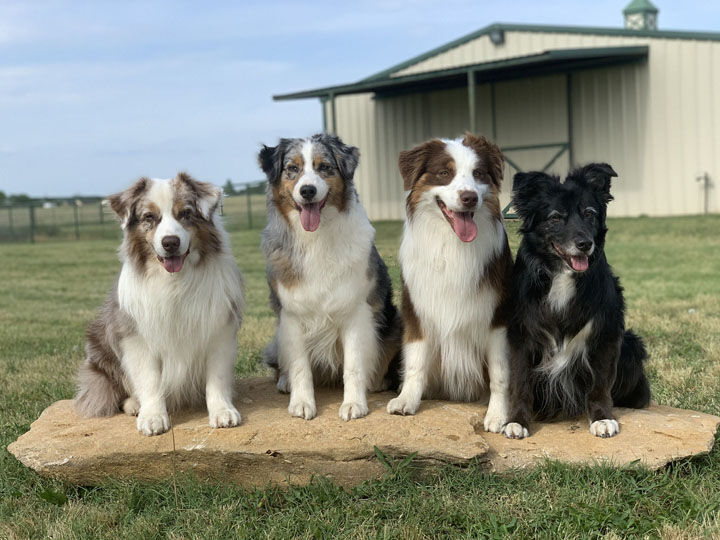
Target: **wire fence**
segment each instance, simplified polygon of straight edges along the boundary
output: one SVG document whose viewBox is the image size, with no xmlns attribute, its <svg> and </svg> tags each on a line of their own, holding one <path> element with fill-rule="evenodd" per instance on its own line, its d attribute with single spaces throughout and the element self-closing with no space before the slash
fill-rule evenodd
<svg viewBox="0 0 720 540">
<path fill-rule="evenodd" d="M 34 243 L 58 241 L 75 241 L 95 239 L 118 239 L 121 235 L 118 219 L 105 200 L 94 202 L 70 201 L 57 204 L 38 202 L 4 205 L 0 206 L 0 243 L 16 242 L 21 243 Z M 240 185 L 233 195 L 224 197 L 222 201 L 222 216 L 227 231 L 236 231 L 262 228 L 265 224 L 266 215 L 265 204 L 265 181 Z"/>
</svg>

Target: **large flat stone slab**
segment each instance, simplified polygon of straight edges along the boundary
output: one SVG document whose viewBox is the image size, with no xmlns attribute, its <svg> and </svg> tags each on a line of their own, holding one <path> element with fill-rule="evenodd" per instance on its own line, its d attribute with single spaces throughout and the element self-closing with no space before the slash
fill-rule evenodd
<svg viewBox="0 0 720 540">
<path fill-rule="evenodd" d="M 399 457 L 418 452 L 413 462 L 428 467 L 449 464 L 463 466 L 476 461 L 493 470 L 532 466 L 548 458 L 575 463 L 608 462 L 621 467 L 637 461 L 656 469 L 673 460 L 709 452 L 720 418 L 706 414 L 658 406 L 643 410 L 616 409 L 622 432 L 613 439 L 598 439 L 589 433 L 586 420 L 531 425 L 533 437 L 518 441 L 482 431 L 483 405 L 433 401 L 423 402 L 418 415 L 405 417 L 386 415 L 385 406 L 393 393 L 370 394 L 369 398 L 370 414 L 365 418 L 345 423 L 337 416 L 343 393 L 337 389 L 317 391 L 318 417 L 310 421 L 290 417 L 287 412 L 288 396 L 277 393 L 270 378 L 250 378 L 239 381 L 237 405 L 243 416 L 243 425 L 230 429 L 211 429 L 204 411 L 173 414 L 173 431 L 157 437 L 146 437 L 137 432 L 134 418 L 123 415 L 87 420 L 76 415 L 69 400 L 59 401 L 47 408 L 25 434 L 7 448 L 23 463 L 41 474 L 91 486 L 109 477 L 143 479 L 168 478 L 175 471 L 193 470 L 197 476 L 241 483 L 247 486 L 305 484 L 315 475 L 324 475 L 347 487 L 382 475 L 385 469 L 375 455 L 375 445 L 387 456 Z"/>
</svg>

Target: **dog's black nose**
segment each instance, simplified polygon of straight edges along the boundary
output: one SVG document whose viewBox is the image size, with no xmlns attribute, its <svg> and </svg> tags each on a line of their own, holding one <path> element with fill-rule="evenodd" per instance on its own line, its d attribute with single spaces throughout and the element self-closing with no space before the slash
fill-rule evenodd
<svg viewBox="0 0 720 540">
<path fill-rule="evenodd" d="M 460 200 L 465 207 L 471 208 L 477 205 L 478 201 L 478 196 L 476 192 L 467 190 L 468 191 L 462 191 L 458 193 Z"/>
<path fill-rule="evenodd" d="M 585 252 L 589 251 L 592 247 L 593 243 L 591 240 L 583 239 L 577 239 L 575 242 L 576 247 L 583 252 Z"/>
<path fill-rule="evenodd" d="M 180 241 L 179 237 L 174 235 L 164 236 L 161 241 L 163 247 L 167 253 L 173 253 L 177 252 L 180 246 Z"/>
<path fill-rule="evenodd" d="M 312 200 L 315 196 L 317 192 L 316 187 L 311 185 L 303 185 L 300 189 L 300 193 L 303 198 L 308 201 Z"/>
</svg>

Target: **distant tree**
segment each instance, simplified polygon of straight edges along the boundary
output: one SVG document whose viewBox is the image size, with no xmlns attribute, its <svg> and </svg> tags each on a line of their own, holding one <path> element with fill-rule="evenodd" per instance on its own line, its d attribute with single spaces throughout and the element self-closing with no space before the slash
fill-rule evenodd
<svg viewBox="0 0 720 540">
<path fill-rule="evenodd" d="M 31 198 L 26 194 L 12 194 L 9 198 L 11 203 L 27 203 L 31 201 Z"/>
<path fill-rule="evenodd" d="M 0 189 L 0 204 L 5 204 L 7 197 L 3 190 L 2 192 Z"/>
<path fill-rule="evenodd" d="M 232 196 L 237 195 L 237 192 L 230 178 L 229 177 L 223 187 L 223 190 L 226 196 Z"/>
</svg>

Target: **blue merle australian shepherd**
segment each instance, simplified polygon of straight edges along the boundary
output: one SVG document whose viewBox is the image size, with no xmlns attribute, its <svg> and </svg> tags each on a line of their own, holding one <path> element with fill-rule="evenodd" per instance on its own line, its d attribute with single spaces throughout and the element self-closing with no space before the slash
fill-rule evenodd
<svg viewBox="0 0 720 540">
<path fill-rule="evenodd" d="M 594 163 L 571 172 L 564 182 L 541 172 L 519 173 L 514 177 L 513 204 L 522 222 L 522 238 L 514 268 L 512 292 L 513 313 L 508 331 L 511 348 L 511 408 L 510 421 L 528 427 L 533 409 L 538 419 L 589 414 L 590 433 L 599 437 L 612 437 L 620 431 L 612 406 L 642 408 L 650 402 L 650 390 L 643 368 L 646 352 L 641 339 L 625 328 L 622 288 L 607 262 L 604 250 L 606 231 L 606 206 L 613 198 L 610 194 L 611 178 L 617 175 L 609 165 Z"/>
<path fill-rule="evenodd" d="M 374 245 L 375 230 L 370 223 L 353 184 L 353 176 L 359 160 L 359 149 L 345 144 L 335 136 L 322 134 L 303 139 L 281 139 L 276 147 L 264 146 L 259 155 L 260 164 L 268 179 L 267 197 L 268 223 L 262 234 L 262 246 L 266 259 L 271 305 L 277 316 L 277 333 L 266 351 L 266 362 L 277 370 L 279 391 L 290 392 L 289 413 L 308 420 L 317 415 L 314 391 L 315 384 L 343 384 L 344 398 L 338 414 L 345 421 L 369 414 L 365 392 L 386 389 L 385 378 L 391 364 L 397 367 L 402 333 L 402 321 L 392 302 L 391 284 L 387 270 Z"/>
</svg>

